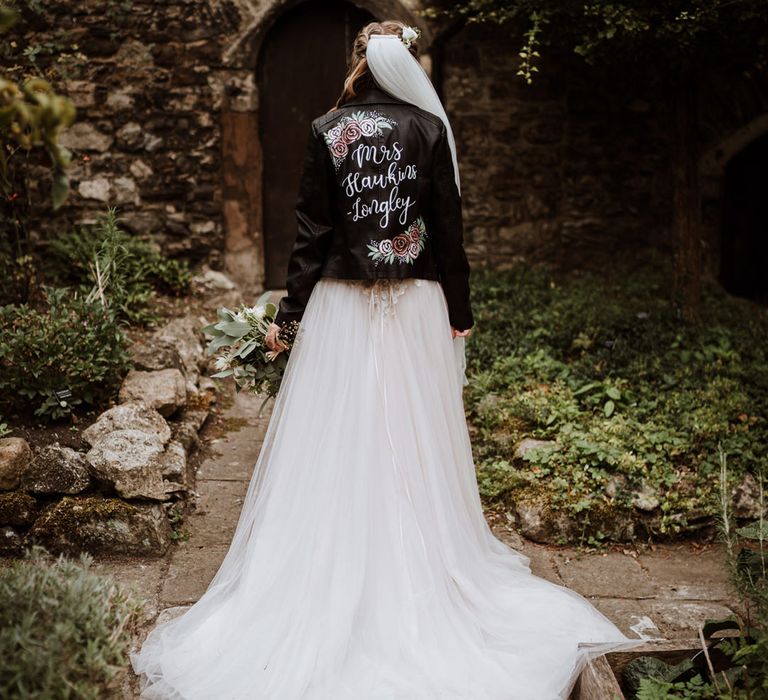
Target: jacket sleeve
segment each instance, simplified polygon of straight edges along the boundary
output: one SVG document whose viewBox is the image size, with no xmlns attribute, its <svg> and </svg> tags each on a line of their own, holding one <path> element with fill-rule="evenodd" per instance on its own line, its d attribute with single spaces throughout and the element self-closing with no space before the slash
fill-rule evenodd
<svg viewBox="0 0 768 700">
<path fill-rule="evenodd" d="M 446 298 L 451 326 L 459 330 L 465 330 L 473 326 L 474 322 L 470 301 L 469 273 L 470 269 L 463 245 L 463 228 L 461 199 L 455 180 L 453 161 L 446 131 L 444 124 L 434 157 L 432 195 L 432 226 L 433 248 L 442 287 Z"/>
<path fill-rule="evenodd" d="M 292 320 L 300 321 L 312 291 L 319 277 L 333 233 L 332 202 L 334 178 L 330 156 L 322 139 L 313 126 L 306 152 L 296 208 L 297 224 L 297 236 L 288 264 L 286 285 L 287 293 L 280 301 L 275 322 L 279 326 Z"/>
</svg>

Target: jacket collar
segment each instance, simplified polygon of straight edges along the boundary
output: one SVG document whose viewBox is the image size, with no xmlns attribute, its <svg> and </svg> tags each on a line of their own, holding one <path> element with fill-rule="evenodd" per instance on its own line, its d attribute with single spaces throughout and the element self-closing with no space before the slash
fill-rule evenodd
<svg viewBox="0 0 768 700">
<path fill-rule="evenodd" d="M 349 101 L 339 106 L 343 108 L 350 106 L 368 104 L 407 104 L 402 100 L 395 97 L 386 92 L 377 86 L 371 86 L 363 89 Z"/>
</svg>

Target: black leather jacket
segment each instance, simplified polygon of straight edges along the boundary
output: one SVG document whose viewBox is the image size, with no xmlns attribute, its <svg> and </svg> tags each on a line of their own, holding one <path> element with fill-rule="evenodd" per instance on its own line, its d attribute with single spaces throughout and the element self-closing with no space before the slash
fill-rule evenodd
<svg viewBox="0 0 768 700">
<path fill-rule="evenodd" d="M 313 121 L 297 203 L 298 235 L 288 264 L 287 295 L 281 299 L 275 321 L 279 325 L 293 320 L 300 321 L 315 283 L 321 276 L 348 279 L 413 278 L 440 280 L 447 302 L 451 326 L 464 331 L 474 324 L 469 295 L 469 266 L 463 246 L 463 229 L 460 197 L 455 183 L 453 165 L 445 127 L 438 117 L 389 95 L 377 87 L 369 87 L 341 107 Z"/>
</svg>

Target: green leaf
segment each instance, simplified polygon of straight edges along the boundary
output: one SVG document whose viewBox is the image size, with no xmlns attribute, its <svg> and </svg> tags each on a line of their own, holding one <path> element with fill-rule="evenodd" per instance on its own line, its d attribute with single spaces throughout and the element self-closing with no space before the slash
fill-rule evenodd
<svg viewBox="0 0 768 700">
<path fill-rule="evenodd" d="M 220 323 L 219 326 L 220 330 L 229 336 L 237 339 L 241 338 L 251 330 L 251 326 L 247 322 L 237 321 L 232 321 L 225 323 Z"/>
<path fill-rule="evenodd" d="M 200 329 L 203 334 L 212 336 L 217 337 L 221 335 L 221 331 L 218 328 L 216 323 L 212 323 Z"/>
<path fill-rule="evenodd" d="M 69 193 L 69 179 L 67 175 L 64 171 L 56 171 L 53 176 L 52 188 L 51 192 L 52 200 L 52 206 L 54 210 L 58 209 L 66 200 Z"/>
<path fill-rule="evenodd" d="M 588 392 L 600 385 L 596 382 L 592 382 L 584 385 L 572 393 L 575 397 Z"/>
<path fill-rule="evenodd" d="M 757 541 L 768 541 L 768 521 L 763 521 L 761 530 L 761 524 L 759 520 L 744 526 L 736 529 L 736 533 L 745 539 L 749 539 Z"/>
<path fill-rule="evenodd" d="M 617 401 L 621 399 L 621 393 L 616 387 L 610 386 L 605 391 L 606 395 L 611 399 Z"/>
<path fill-rule="evenodd" d="M 245 343 L 241 349 L 235 355 L 244 358 L 249 354 L 256 348 L 257 344 L 257 340 L 252 340 Z"/>
<path fill-rule="evenodd" d="M 228 377 L 233 375 L 233 370 L 231 369 L 226 369 L 212 375 L 210 376 L 213 378 L 223 378 Z"/>
<path fill-rule="evenodd" d="M 604 413 L 606 417 L 611 417 L 615 410 L 615 404 L 613 400 L 607 400 L 604 405 Z"/>
<path fill-rule="evenodd" d="M 254 306 L 261 306 L 267 304 L 271 296 L 272 292 L 270 290 L 266 290 L 256 301 Z"/>
<path fill-rule="evenodd" d="M 217 350 L 223 347 L 228 346 L 232 344 L 232 340 L 229 336 L 225 335 L 221 335 L 213 340 L 209 343 L 206 349 L 206 354 L 209 356 L 213 355 Z"/>
</svg>

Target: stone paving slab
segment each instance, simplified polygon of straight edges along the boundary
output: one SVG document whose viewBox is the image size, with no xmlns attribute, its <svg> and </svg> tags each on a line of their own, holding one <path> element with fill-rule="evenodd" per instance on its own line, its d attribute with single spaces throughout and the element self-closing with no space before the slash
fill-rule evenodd
<svg viewBox="0 0 768 700">
<path fill-rule="evenodd" d="M 590 601 L 628 636 L 636 636 L 632 628 L 639 629 L 649 637 L 673 639 L 690 639 L 698 637 L 698 627 L 708 619 L 722 619 L 734 613 L 729 606 L 722 603 L 685 601 L 664 599 L 650 599 L 638 600 L 623 598 L 594 598 Z"/>
<path fill-rule="evenodd" d="M 727 599 L 734 596 L 724 564 L 725 554 L 721 547 L 713 547 L 698 552 L 687 545 L 669 545 L 655 551 L 639 554 L 638 559 L 639 563 L 656 583 L 662 595 L 675 598 L 715 601 Z"/>
<path fill-rule="evenodd" d="M 202 545 L 183 543 L 171 555 L 170 564 L 160 592 L 160 604 L 165 607 L 180 605 L 195 602 L 203 593 L 218 569 L 228 549 L 228 545 Z"/>
<path fill-rule="evenodd" d="M 556 568 L 565 584 L 586 596 L 618 597 L 638 599 L 655 597 L 658 593 L 658 587 L 634 557 L 618 552 L 608 552 L 591 555 L 583 555 L 573 550 L 555 553 L 554 558 Z"/>
<path fill-rule="evenodd" d="M 241 458 L 237 452 L 226 454 L 220 453 L 214 458 L 208 460 L 202 464 L 198 472 L 198 482 L 207 480 L 228 481 L 249 481 L 255 461 L 246 458 L 245 456 Z M 258 451 L 262 445 L 260 441 L 252 446 Z M 215 451 L 221 443 L 219 439 L 212 447 Z"/>
<path fill-rule="evenodd" d="M 198 483 L 198 495 L 195 511 L 188 517 L 185 529 L 189 532 L 190 540 L 198 546 L 227 545 L 231 542 L 248 487 L 248 481 L 207 480 Z"/>
<path fill-rule="evenodd" d="M 109 577 L 127 589 L 131 589 L 146 602 L 145 609 L 145 617 L 151 621 L 158 613 L 158 598 L 166 567 L 164 560 L 148 559 L 143 561 L 134 559 L 113 559 L 94 560 L 90 569 L 95 573 Z"/>
</svg>

